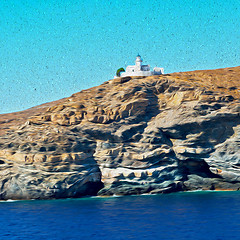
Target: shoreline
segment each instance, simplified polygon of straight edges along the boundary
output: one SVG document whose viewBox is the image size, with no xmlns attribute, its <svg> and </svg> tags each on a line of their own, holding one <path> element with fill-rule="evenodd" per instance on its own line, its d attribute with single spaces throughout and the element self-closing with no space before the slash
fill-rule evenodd
<svg viewBox="0 0 240 240">
<path fill-rule="evenodd" d="M 61 198 L 53 199 L 55 198 L 49 199 L 19 199 L 13 200 L 15 199 L 1 200 L 0 199 L 0 204 L 3 203 L 26 202 L 34 202 L 39 201 L 43 202 L 52 201 L 73 201 L 84 200 L 103 199 L 109 199 L 133 197 L 137 197 L 148 196 L 146 197 L 153 196 L 166 196 L 170 195 L 187 194 L 204 193 L 202 194 L 209 193 L 235 193 L 240 192 L 239 190 L 193 190 L 191 191 L 183 191 L 167 193 L 154 194 L 150 194 L 128 195 L 123 195 L 103 196 L 90 196 L 75 198 Z"/>
</svg>

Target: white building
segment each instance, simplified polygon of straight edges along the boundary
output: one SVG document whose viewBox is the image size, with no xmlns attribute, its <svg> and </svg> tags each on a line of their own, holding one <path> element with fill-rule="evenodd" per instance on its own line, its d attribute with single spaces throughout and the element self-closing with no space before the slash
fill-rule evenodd
<svg viewBox="0 0 240 240">
<path fill-rule="evenodd" d="M 164 74 L 164 70 L 163 68 L 155 67 L 152 72 L 150 69 L 150 65 L 142 65 L 142 60 L 140 55 L 139 54 L 136 58 L 135 65 L 131 65 L 127 66 L 126 71 L 121 73 L 121 77 L 132 76 L 146 76 L 159 75 Z"/>
</svg>

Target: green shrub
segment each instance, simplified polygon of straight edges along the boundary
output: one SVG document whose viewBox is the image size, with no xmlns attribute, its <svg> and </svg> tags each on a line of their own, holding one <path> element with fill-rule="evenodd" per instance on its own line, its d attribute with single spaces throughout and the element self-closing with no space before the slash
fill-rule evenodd
<svg viewBox="0 0 240 240">
<path fill-rule="evenodd" d="M 118 69 L 116 73 L 116 76 L 120 77 L 121 72 L 125 72 L 125 69 L 121 67 L 121 68 Z"/>
</svg>

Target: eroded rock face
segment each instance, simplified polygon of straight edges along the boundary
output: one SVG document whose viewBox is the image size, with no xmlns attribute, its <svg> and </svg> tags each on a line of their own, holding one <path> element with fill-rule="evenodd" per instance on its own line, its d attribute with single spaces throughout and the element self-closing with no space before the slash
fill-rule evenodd
<svg viewBox="0 0 240 240">
<path fill-rule="evenodd" d="M 189 72 L 147 77 L 132 77 L 120 78 L 108 81 L 101 85 L 75 94 L 68 98 L 46 104 L 18 113 L 0 115 L 0 199 L 40 199 L 74 197 L 90 195 L 119 195 L 168 192 L 201 189 L 238 190 L 240 186 L 240 67 L 213 70 Z"/>
</svg>

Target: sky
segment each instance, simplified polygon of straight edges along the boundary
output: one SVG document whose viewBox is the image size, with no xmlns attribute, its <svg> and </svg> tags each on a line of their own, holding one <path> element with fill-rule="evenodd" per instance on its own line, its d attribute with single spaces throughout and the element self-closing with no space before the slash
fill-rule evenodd
<svg viewBox="0 0 240 240">
<path fill-rule="evenodd" d="M 23 110 L 47 102 L 70 96 L 74 93 L 100 84 L 113 78 L 118 68 L 133 65 L 137 54 L 142 56 L 143 64 L 150 64 L 152 68 L 156 66 L 165 68 L 165 73 L 204 69 L 213 69 L 240 65 L 240 0 L 118 0 L 114 1 L 106 0 L 0 0 L 0 113 L 5 113 Z"/>
</svg>

